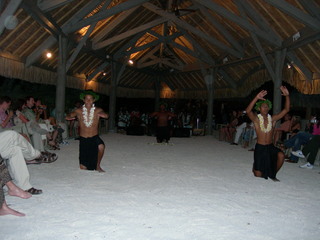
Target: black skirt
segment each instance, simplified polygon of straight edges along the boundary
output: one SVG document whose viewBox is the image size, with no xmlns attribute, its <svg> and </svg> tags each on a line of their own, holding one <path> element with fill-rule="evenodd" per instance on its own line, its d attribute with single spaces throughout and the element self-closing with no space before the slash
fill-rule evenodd
<svg viewBox="0 0 320 240">
<path fill-rule="evenodd" d="M 281 150 L 273 145 L 273 144 L 266 145 L 256 144 L 254 154 L 254 158 L 253 169 L 261 172 L 263 177 L 266 179 L 269 177 L 273 179 L 276 177 L 277 167 L 277 162 L 278 154 Z"/>
<path fill-rule="evenodd" d="M 80 136 L 79 155 L 79 160 L 80 164 L 84 166 L 89 170 L 96 170 L 98 157 L 98 146 L 101 144 L 105 145 L 104 144 L 103 140 L 97 135 L 95 136 L 87 138 L 81 137 Z"/>
</svg>

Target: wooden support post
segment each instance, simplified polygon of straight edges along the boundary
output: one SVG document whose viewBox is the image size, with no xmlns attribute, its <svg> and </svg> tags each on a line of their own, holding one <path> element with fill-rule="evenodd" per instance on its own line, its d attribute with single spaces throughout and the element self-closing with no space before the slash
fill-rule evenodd
<svg viewBox="0 0 320 240">
<path fill-rule="evenodd" d="M 154 111 L 158 111 L 159 110 L 160 96 L 161 86 L 160 82 L 160 78 L 161 77 L 157 76 L 155 82 L 155 102 Z"/>
<path fill-rule="evenodd" d="M 111 72 L 112 77 L 111 78 L 110 90 L 109 113 L 109 122 L 108 126 L 109 128 L 109 132 L 115 132 L 115 124 L 116 106 L 116 100 L 117 82 L 118 77 L 117 68 L 117 64 L 116 62 L 112 62 L 112 74 Z"/>
<path fill-rule="evenodd" d="M 213 112 L 214 94 L 214 90 L 213 85 L 215 77 L 216 79 L 217 68 L 213 69 L 215 70 L 212 69 L 211 68 L 209 73 L 205 75 L 205 80 L 207 87 L 208 91 L 208 95 L 207 102 L 208 100 L 207 113 L 207 133 L 208 135 L 212 135 L 212 128 Z"/>
<path fill-rule="evenodd" d="M 282 97 L 280 88 L 282 84 L 282 72 L 285 58 L 286 50 L 281 51 L 276 51 L 275 54 L 275 74 L 274 85 L 273 94 L 274 92 L 273 101 L 273 114 L 277 114 L 281 111 L 282 105 Z M 279 125 L 279 123 L 276 124 Z"/>
<path fill-rule="evenodd" d="M 64 117 L 65 113 L 65 94 L 66 82 L 67 78 L 66 73 L 67 45 L 67 39 L 65 36 L 59 35 L 59 50 L 58 63 L 57 74 L 58 76 L 56 90 L 56 99 L 55 103 L 56 111 L 56 118 L 58 122 L 63 122 L 65 121 Z"/>
</svg>

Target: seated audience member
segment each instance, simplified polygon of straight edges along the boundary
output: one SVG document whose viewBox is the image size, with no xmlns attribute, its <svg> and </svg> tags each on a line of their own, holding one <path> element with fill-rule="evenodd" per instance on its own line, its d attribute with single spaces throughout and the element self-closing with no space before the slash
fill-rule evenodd
<svg viewBox="0 0 320 240">
<path fill-rule="evenodd" d="M 14 118 L 13 120 L 15 125 L 20 125 L 28 122 L 28 119 L 23 115 L 22 110 L 26 108 L 25 101 L 23 99 L 19 99 L 12 105 L 14 105 L 13 108 L 14 114 Z"/>
<path fill-rule="evenodd" d="M 140 126 L 141 122 L 141 114 L 138 108 L 135 108 L 130 114 L 130 126 Z"/>
<path fill-rule="evenodd" d="M 145 113 L 142 113 L 141 116 L 141 122 L 140 126 L 144 129 L 144 134 L 147 134 L 149 131 L 149 114 Z"/>
<path fill-rule="evenodd" d="M 284 122 L 282 123 L 281 124 L 279 128 L 275 128 L 274 133 L 274 142 L 273 140 L 274 145 L 278 145 L 277 144 L 280 139 L 281 142 L 282 135 L 291 131 L 292 120 L 292 116 L 288 113 L 287 113 L 284 118 Z"/>
<path fill-rule="evenodd" d="M 232 140 L 233 134 L 236 130 L 236 126 L 238 125 L 238 115 L 236 111 L 232 111 L 232 115 L 229 122 L 226 126 L 221 128 L 219 132 L 219 139 L 220 141 L 225 140 L 228 142 L 231 142 Z"/>
<path fill-rule="evenodd" d="M 0 97 L 0 129 L 3 128 L 3 129 L 8 128 L 12 128 L 14 125 L 13 120 L 14 112 L 11 110 L 9 110 L 12 101 L 10 97 L 6 96 L 2 96 L 4 97 Z"/>
<path fill-rule="evenodd" d="M 127 127 L 126 132 L 127 135 L 136 135 L 140 136 L 144 135 L 144 127 L 141 126 L 142 121 L 141 120 L 141 114 L 137 107 L 130 113 L 130 115 L 129 126 Z"/>
<path fill-rule="evenodd" d="M 118 132 L 124 133 L 126 130 L 129 124 L 130 116 L 130 114 L 124 109 L 120 108 L 120 111 L 118 113 L 118 121 L 117 125 L 118 129 L 117 127 Z"/>
<path fill-rule="evenodd" d="M 251 122 L 251 121 L 246 114 L 246 112 L 244 111 L 242 111 L 242 115 L 238 118 L 238 124 L 236 128 L 236 133 L 234 139 L 234 141 L 230 144 L 233 145 L 238 145 L 239 141 L 240 138 L 244 130 L 247 126 L 247 124 Z"/>
<path fill-rule="evenodd" d="M 43 121 L 48 119 L 47 112 L 47 106 L 43 104 L 42 103 L 41 99 L 34 99 L 34 103 L 33 110 L 38 117 L 37 121 L 39 122 L 43 122 Z"/>
<path fill-rule="evenodd" d="M 255 150 L 255 146 L 257 141 L 257 136 L 254 124 L 253 125 L 253 134 L 251 144 L 249 146 L 249 150 L 247 151 L 253 151 Z"/>
<path fill-rule="evenodd" d="M 191 113 L 186 109 L 185 108 L 181 115 L 181 120 L 182 126 L 180 127 L 192 129 L 193 127 L 192 120 L 191 120 L 192 118 Z"/>
<path fill-rule="evenodd" d="M 317 126 L 314 127 L 314 122 L 316 122 L 317 121 L 315 117 L 311 117 L 310 123 L 308 123 L 306 127 L 306 131 L 300 131 L 295 135 L 287 140 L 285 140 L 284 145 L 285 148 L 292 148 L 292 151 L 295 152 L 301 149 L 302 146 L 307 144 L 313 137 L 315 135 L 320 135 L 320 131 L 317 130 Z M 295 163 L 297 163 L 299 159 L 300 158 L 294 155 L 292 153 L 287 161 L 286 159 L 286 162 Z M 315 132 L 314 130 L 315 128 Z"/>
<path fill-rule="evenodd" d="M 26 127 L 21 123 L 20 122 L 16 124 L 15 121 L 16 116 L 15 112 L 17 111 L 13 110 L 9 110 L 9 109 L 11 106 L 11 98 L 6 96 L 7 97 L 4 97 L 0 98 L 0 131 L 3 130 L 13 130 L 18 132 L 22 135 L 30 142 L 30 140 L 27 133 Z M 1 103 L 2 101 L 2 105 Z"/>
<path fill-rule="evenodd" d="M 13 183 L 3 159 L 2 159 L 0 155 L 0 182 L 1 186 L 0 193 L 0 216 L 7 215 L 24 216 L 26 215 L 15 210 L 10 208 L 6 203 L 3 188 L 4 185 L 6 185 L 8 189 L 8 195 L 13 196 L 19 197 L 25 199 L 30 198 L 32 195 L 29 193 L 24 191 Z"/>
<path fill-rule="evenodd" d="M 54 150 L 59 150 L 59 148 L 56 141 L 58 133 L 57 129 L 53 131 L 52 134 L 46 129 L 40 127 L 39 122 L 38 122 L 40 118 L 42 111 L 38 111 L 36 114 L 33 110 L 34 104 L 35 104 L 34 99 L 32 96 L 28 96 L 25 101 L 26 107 L 23 111 L 24 116 L 30 121 L 30 127 L 32 131 L 37 133 L 41 135 L 46 135 L 49 146 Z"/>
<path fill-rule="evenodd" d="M 69 128 L 69 138 L 75 138 L 75 139 L 79 138 L 79 123 L 77 118 L 74 119 L 69 121 L 68 120 Z M 76 101 L 74 106 L 69 113 L 73 112 L 77 109 L 81 108 L 82 106 L 82 102 L 80 101 Z"/>
<path fill-rule="evenodd" d="M 57 160 L 57 155 L 48 152 L 44 152 L 40 153 L 38 150 L 34 149 L 30 143 L 26 139 L 16 132 L 11 130 L 7 130 L 0 133 L 0 153 L 1 157 L 7 161 L 8 168 L 11 176 L 14 180 L 17 185 L 22 189 L 32 194 L 39 194 L 43 191 L 33 188 L 29 181 L 30 175 L 27 167 L 26 162 L 39 163 L 49 163 L 53 162 Z"/>
<path fill-rule="evenodd" d="M 244 144 L 243 142 L 243 147 L 246 148 L 248 147 L 251 140 L 255 134 L 254 131 L 255 133 L 254 125 L 252 121 L 251 123 L 247 123 L 247 125 L 245 129 L 243 131 L 243 138 Z"/>
<path fill-rule="evenodd" d="M 306 144 L 303 148 L 302 151 L 300 150 L 290 152 L 295 156 L 301 158 L 307 158 L 307 161 L 309 161 L 305 164 L 300 166 L 302 168 L 308 169 L 312 169 L 318 152 L 320 147 L 320 120 L 318 116 L 313 126 L 313 133 L 312 137 Z"/>
<path fill-rule="evenodd" d="M 33 109 L 37 117 L 37 115 L 39 115 L 39 119 L 38 122 L 41 123 L 45 122 L 48 123 L 53 126 L 53 129 L 58 131 L 58 137 L 62 138 L 61 135 L 64 131 L 64 129 L 59 125 L 63 125 L 63 123 L 60 123 L 58 124 L 56 119 L 55 116 L 48 115 L 47 110 L 47 106 L 41 103 L 43 102 L 39 99 L 35 99 L 35 104 Z"/>
<path fill-rule="evenodd" d="M 292 117 L 292 122 L 290 132 L 291 136 L 289 137 L 291 137 L 298 133 L 301 129 L 301 122 L 299 117 L 295 116 Z"/>
</svg>

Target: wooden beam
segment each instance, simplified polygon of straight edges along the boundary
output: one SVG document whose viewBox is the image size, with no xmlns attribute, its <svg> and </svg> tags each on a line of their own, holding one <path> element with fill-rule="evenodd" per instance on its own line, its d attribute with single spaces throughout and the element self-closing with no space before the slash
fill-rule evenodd
<svg viewBox="0 0 320 240">
<path fill-rule="evenodd" d="M 46 14 L 44 14 L 38 6 L 32 1 L 24 1 L 21 3 L 21 7 L 37 22 L 42 26 L 52 35 L 57 38 L 61 35 L 65 35 L 60 27 L 50 15 Z"/>
<path fill-rule="evenodd" d="M 158 51 L 160 49 L 160 45 L 159 45 L 155 47 L 149 51 L 148 52 L 148 53 L 143 56 L 143 57 L 138 60 L 138 64 L 140 64 L 146 61 L 147 59 L 152 57 L 154 53 Z"/>
<path fill-rule="evenodd" d="M 103 63 L 98 67 L 94 70 L 95 71 L 91 73 L 87 78 L 88 81 L 91 81 L 93 79 L 102 71 L 111 63 L 109 62 L 105 62 Z"/>
<path fill-rule="evenodd" d="M 82 8 L 65 23 L 61 28 L 63 32 L 67 34 L 70 27 L 68 26 L 75 24 L 81 19 L 84 17 L 94 9 L 100 4 L 102 0 L 92 0 L 88 3 Z M 52 36 L 48 38 L 39 45 L 26 59 L 26 67 L 30 66 L 40 57 L 44 50 L 49 49 L 53 45 L 56 43 L 56 39 Z"/>
<path fill-rule="evenodd" d="M 311 16 L 316 17 L 319 21 L 320 19 L 320 9 L 316 4 L 314 1 L 315 0 L 300 0 L 300 5 L 301 3 L 303 7 L 309 12 Z"/>
<path fill-rule="evenodd" d="M 237 1 L 234 3 L 238 6 L 239 10 L 243 9 L 243 11 L 245 11 L 247 16 L 249 16 L 252 20 L 258 26 L 264 31 L 270 34 L 276 39 L 280 42 L 282 41 L 281 37 L 278 34 L 270 25 L 266 19 L 258 12 L 254 6 L 251 1 L 245 0 L 241 0 L 243 1 Z"/>
<path fill-rule="evenodd" d="M 23 0 L 11 0 L 8 4 L 4 11 L 2 13 L 0 17 L 0 37 L 3 32 L 5 27 L 5 22 L 8 17 L 13 16 L 16 11 L 19 7 L 22 1 Z"/>
<path fill-rule="evenodd" d="M 154 59 L 150 61 L 142 63 L 137 63 L 137 65 L 135 65 L 139 68 L 142 68 L 158 64 L 159 62 L 160 64 L 161 59 L 159 58 L 155 58 L 157 59 Z"/>
<path fill-rule="evenodd" d="M 215 63 L 214 59 L 210 56 L 206 50 L 202 48 L 202 47 L 187 31 L 181 28 L 177 28 L 184 34 L 184 36 L 188 41 L 192 43 L 193 47 L 199 52 L 199 56 L 203 56 L 201 57 L 205 59 L 204 63 L 205 62 L 206 62 L 210 64 L 214 64 Z"/>
<path fill-rule="evenodd" d="M 283 41 L 282 48 L 296 48 L 310 43 L 316 41 L 320 39 L 320 31 L 315 31 L 312 29 L 308 27 L 306 27 L 304 28 L 299 30 L 300 37 L 296 40 L 293 37 L 293 35 Z"/>
<path fill-rule="evenodd" d="M 87 41 L 91 34 L 94 30 L 96 26 L 97 22 L 93 24 L 89 27 L 89 28 L 86 33 L 82 38 L 75 49 L 74 50 L 72 54 L 68 60 L 66 66 L 66 71 L 68 71 L 68 70 L 74 61 Z M 107 3 L 109 6 L 110 1 Z M 102 5 L 104 4 L 103 2 Z"/>
<path fill-rule="evenodd" d="M 142 5 L 151 11 L 152 11 L 161 16 L 171 20 L 172 21 L 176 24 L 185 29 L 206 40 L 212 44 L 238 58 L 241 58 L 241 53 L 236 50 L 231 48 L 217 40 L 218 39 L 213 38 L 200 30 L 181 20 L 174 15 L 160 9 L 156 6 L 152 4 L 148 3 L 146 3 Z"/>
<path fill-rule="evenodd" d="M 200 55 L 199 57 L 199 54 L 186 47 L 179 44 L 175 42 L 173 42 L 169 43 L 170 46 L 174 48 L 177 48 L 181 50 L 187 54 L 199 59 L 200 60 L 206 62 L 203 58 L 202 60 Z"/>
<path fill-rule="evenodd" d="M 70 27 L 69 31 L 72 32 L 76 31 L 93 23 L 97 21 L 104 20 L 102 19 L 108 18 L 114 15 L 130 9 L 139 6 L 144 3 L 150 1 L 148 0 L 136 0 L 134 1 L 127 1 L 123 3 L 121 3 L 109 9 L 102 11 L 99 12 L 90 17 L 84 19 L 74 24 Z"/>
<path fill-rule="evenodd" d="M 103 48 L 118 41 L 122 40 L 136 34 L 144 31 L 160 24 L 168 20 L 165 18 L 161 18 L 156 20 L 155 20 L 148 23 L 127 31 L 105 40 L 97 43 L 93 45 L 93 49 L 96 50 Z"/>
<path fill-rule="evenodd" d="M 181 71 L 183 70 L 183 67 L 181 66 L 179 66 L 170 62 L 170 61 L 164 59 L 160 59 L 160 63 L 161 63 L 170 67 L 178 70 Z"/>
<path fill-rule="evenodd" d="M 38 0 L 37 3 L 38 7 L 44 12 L 51 11 L 57 8 L 65 5 L 75 0 Z"/>
<path fill-rule="evenodd" d="M 151 42 L 141 46 L 135 47 L 133 47 L 128 51 L 124 53 L 123 54 L 127 55 L 144 50 L 151 47 L 158 45 L 162 43 L 165 43 L 170 42 L 176 38 L 182 35 L 181 33 L 175 33 L 175 34 L 165 37 L 161 36 L 161 38 L 157 40 Z"/>
<path fill-rule="evenodd" d="M 312 16 L 307 14 L 301 10 L 295 7 L 286 1 L 282 0 L 264 0 L 268 3 L 279 9 L 289 15 L 295 18 L 300 22 L 304 23 L 305 25 L 310 27 L 318 31 L 320 30 L 320 22 L 317 18 L 313 17 Z"/>
<path fill-rule="evenodd" d="M 102 30 L 92 38 L 93 45 L 97 44 L 100 40 L 106 36 L 114 29 L 120 24 L 127 19 L 127 17 L 135 11 L 138 7 L 138 6 L 123 12 L 119 14 L 119 16 L 115 17 L 117 18 L 113 20 L 106 26 L 105 26 L 103 30 Z"/>
<path fill-rule="evenodd" d="M 164 50 L 165 53 L 170 56 L 171 55 L 173 55 L 175 58 L 172 60 L 175 61 L 180 67 L 181 65 L 181 67 L 185 65 L 185 63 L 181 60 L 184 58 L 180 58 L 180 57 L 172 47 L 170 44 L 166 44 L 166 48 Z"/>
<path fill-rule="evenodd" d="M 117 60 L 122 56 L 126 56 L 126 53 L 127 49 L 133 46 L 135 46 L 136 42 L 147 32 L 143 32 L 136 34 L 134 37 L 123 46 L 119 49 L 117 51 L 114 55 L 114 59 Z"/>
<path fill-rule="evenodd" d="M 227 41 L 242 54 L 243 57 L 244 55 L 244 50 L 243 48 L 234 38 L 227 30 L 224 26 L 223 26 L 209 13 L 207 9 L 202 6 L 198 4 L 201 12 L 209 22 L 210 23 L 223 35 L 226 40 Z"/>
<path fill-rule="evenodd" d="M 238 85 L 237 84 L 223 69 L 219 69 L 218 72 L 228 84 L 230 84 L 233 89 L 237 89 Z"/>
<path fill-rule="evenodd" d="M 239 86 L 240 88 L 244 83 L 249 77 L 257 72 L 258 72 L 265 69 L 266 68 L 264 64 L 260 65 L 259 65 L 255 67 L 248 72 L 244 74 L 238 82 L 240 83 Z"/>
<path fill-rule="evenodd" d="M 267 55 L 266 55 L 262 46 L 260 42 L 255 33 L 254 33 L 250 31 L 250 34 L 259 53 L 264 62 L 267 69 L 271 77 L 274 82 L 276 81 L 276 76 L 275 72 L 272 67 L 272 65 L 269 61 Z M 246 14 L 245 10 L 239 2 L 238 5 L 238 10 L 239 10 L 242 17 L 245 18 L 247 17 L 247 12 Z"/>
<path fill-rule="evenodd" d="M 288 51 L 287 54 L 287 58 L 288 58 L 290 62 L 296 70 L 297 72 L 303 76 L 305 80 L 311 81 L 313 76 L 312 72 L 309 70 L 307 68 L 303 63 L 296 55 L 293 51 Z"/>
<path fill-rule="evenodd" d="M 116 82 L 117 86 L 119 82 L 121 78 L 121 77 L 123 74 L 127 65 L 128 64 L 122 64 L 120 69 L 119 70 L 117 74 Z"/>
<path fill-rule="evenodd" d="M 66 67 L 66 71 L 68 71 L 68 70 L 80 52 L 82 48 L 86 42 L 90 35 L 93 31 L 96 25 L 97 24 L 92 24 L 86 33 L 82 38 L 75 49 L 70 57 L 67 62 Z"/>
<path fill-rule="evenodd" d="M 260 43 L 260 42 L 257 37 L 254 33 L 251 33 L 251 36 L 254 41 L 255 44 L 261 57 L 262 57 L 263 61 L 264 62 L 267 69 L 272 79 L 275 81 L 275 75 L 274 71 L 272 67 L 272 65 L 269 61 L 266 54 L 265 53 Z"/>
<path fill-rule="evenodd" d="M 268 33 L 263 31 L 256 26 L 251 24 L 247 20 L 240 17 L 229 11 L 220 5 L 212 1 L 202 0 L 193 0 L 195 1 L 210 9 L 220 15 L 228 19 L 241 26 L 245 29 L 256 34 L 260 37 L 266 40 L 274 46 L 281 46 L 281 41 L 280 41 L 276 38 L 275 38 Z"/>
</svg>

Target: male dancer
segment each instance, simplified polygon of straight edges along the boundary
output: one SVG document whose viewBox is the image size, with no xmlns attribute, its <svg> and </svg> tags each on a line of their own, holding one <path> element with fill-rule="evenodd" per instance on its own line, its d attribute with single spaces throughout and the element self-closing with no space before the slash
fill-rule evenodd
<svg viewBox="0 0 320 240">
<path fill-rule="evenodd" d="M 91 91 L 84 91 L 80 96 L 84 103 L 82 107 L 75 110 L 66 116 L 66 120 L 73 120 L 77 117 L 79 122 L 80 132 L 79 158 L 80 164 L 80 169 L 87 170 L 96 170 L 100 172 L 104 172 L 100 165 L 104 152 L 105 147 L 104 143 L 98 134 L 99 118 L 107 118 L 110 116 L 101 109 L 102 108 L 95 107 L 94 103 L 99 99 L 99 95 Z"/>
<path fill-rule="evenodd" d="M 276 177 L 277 173 L 282 166 L 284 161 L 284 153 L 273 145 L 273 134 L 275 123 L 283 117 L 289 112 L 290 108 L 290 103 L 289 92 L 286 87 L 282 86 L 280 88 L 282 95 L 286 97 L 285 107 L 280 113 L 270 116 L 268 113 L 272 106 L 271 102 L 263 97 L 267 96 L 267 90 L 262 90 L 251 102 L 248 106 L 246 110 L 248 116 L 254 124 L 257 135 L 257 142 L 255 148 L 254 155 L 253 172 L 254 176 L 258 177 L 262 177 L 266 179 L 270 178 L 275 181 L 279 181 Z M 256 105 L 255 109 L 261 113 L 257 115 L 252 112 L 254 105 Z M 258 102 L 258 100 L 262 100 Z"/>
<path fill-rule="evenodd" d="M 168 124 L 169 119 L 176 116 L 175 115 L 175 114 L 171 112 L 166 111 L 166 107 L 165 104 L 160 104 L 160 110 L 151 114 L 150 113 L 150 117 L 154 117 L 157 118 L 157 132 L 156 130 L 157 138 L 157 142 L 160 143 L 162 143 L 164 139 L 166 143 L 168 143 L 170 139 L 170 130 Z"/>
</svg>

